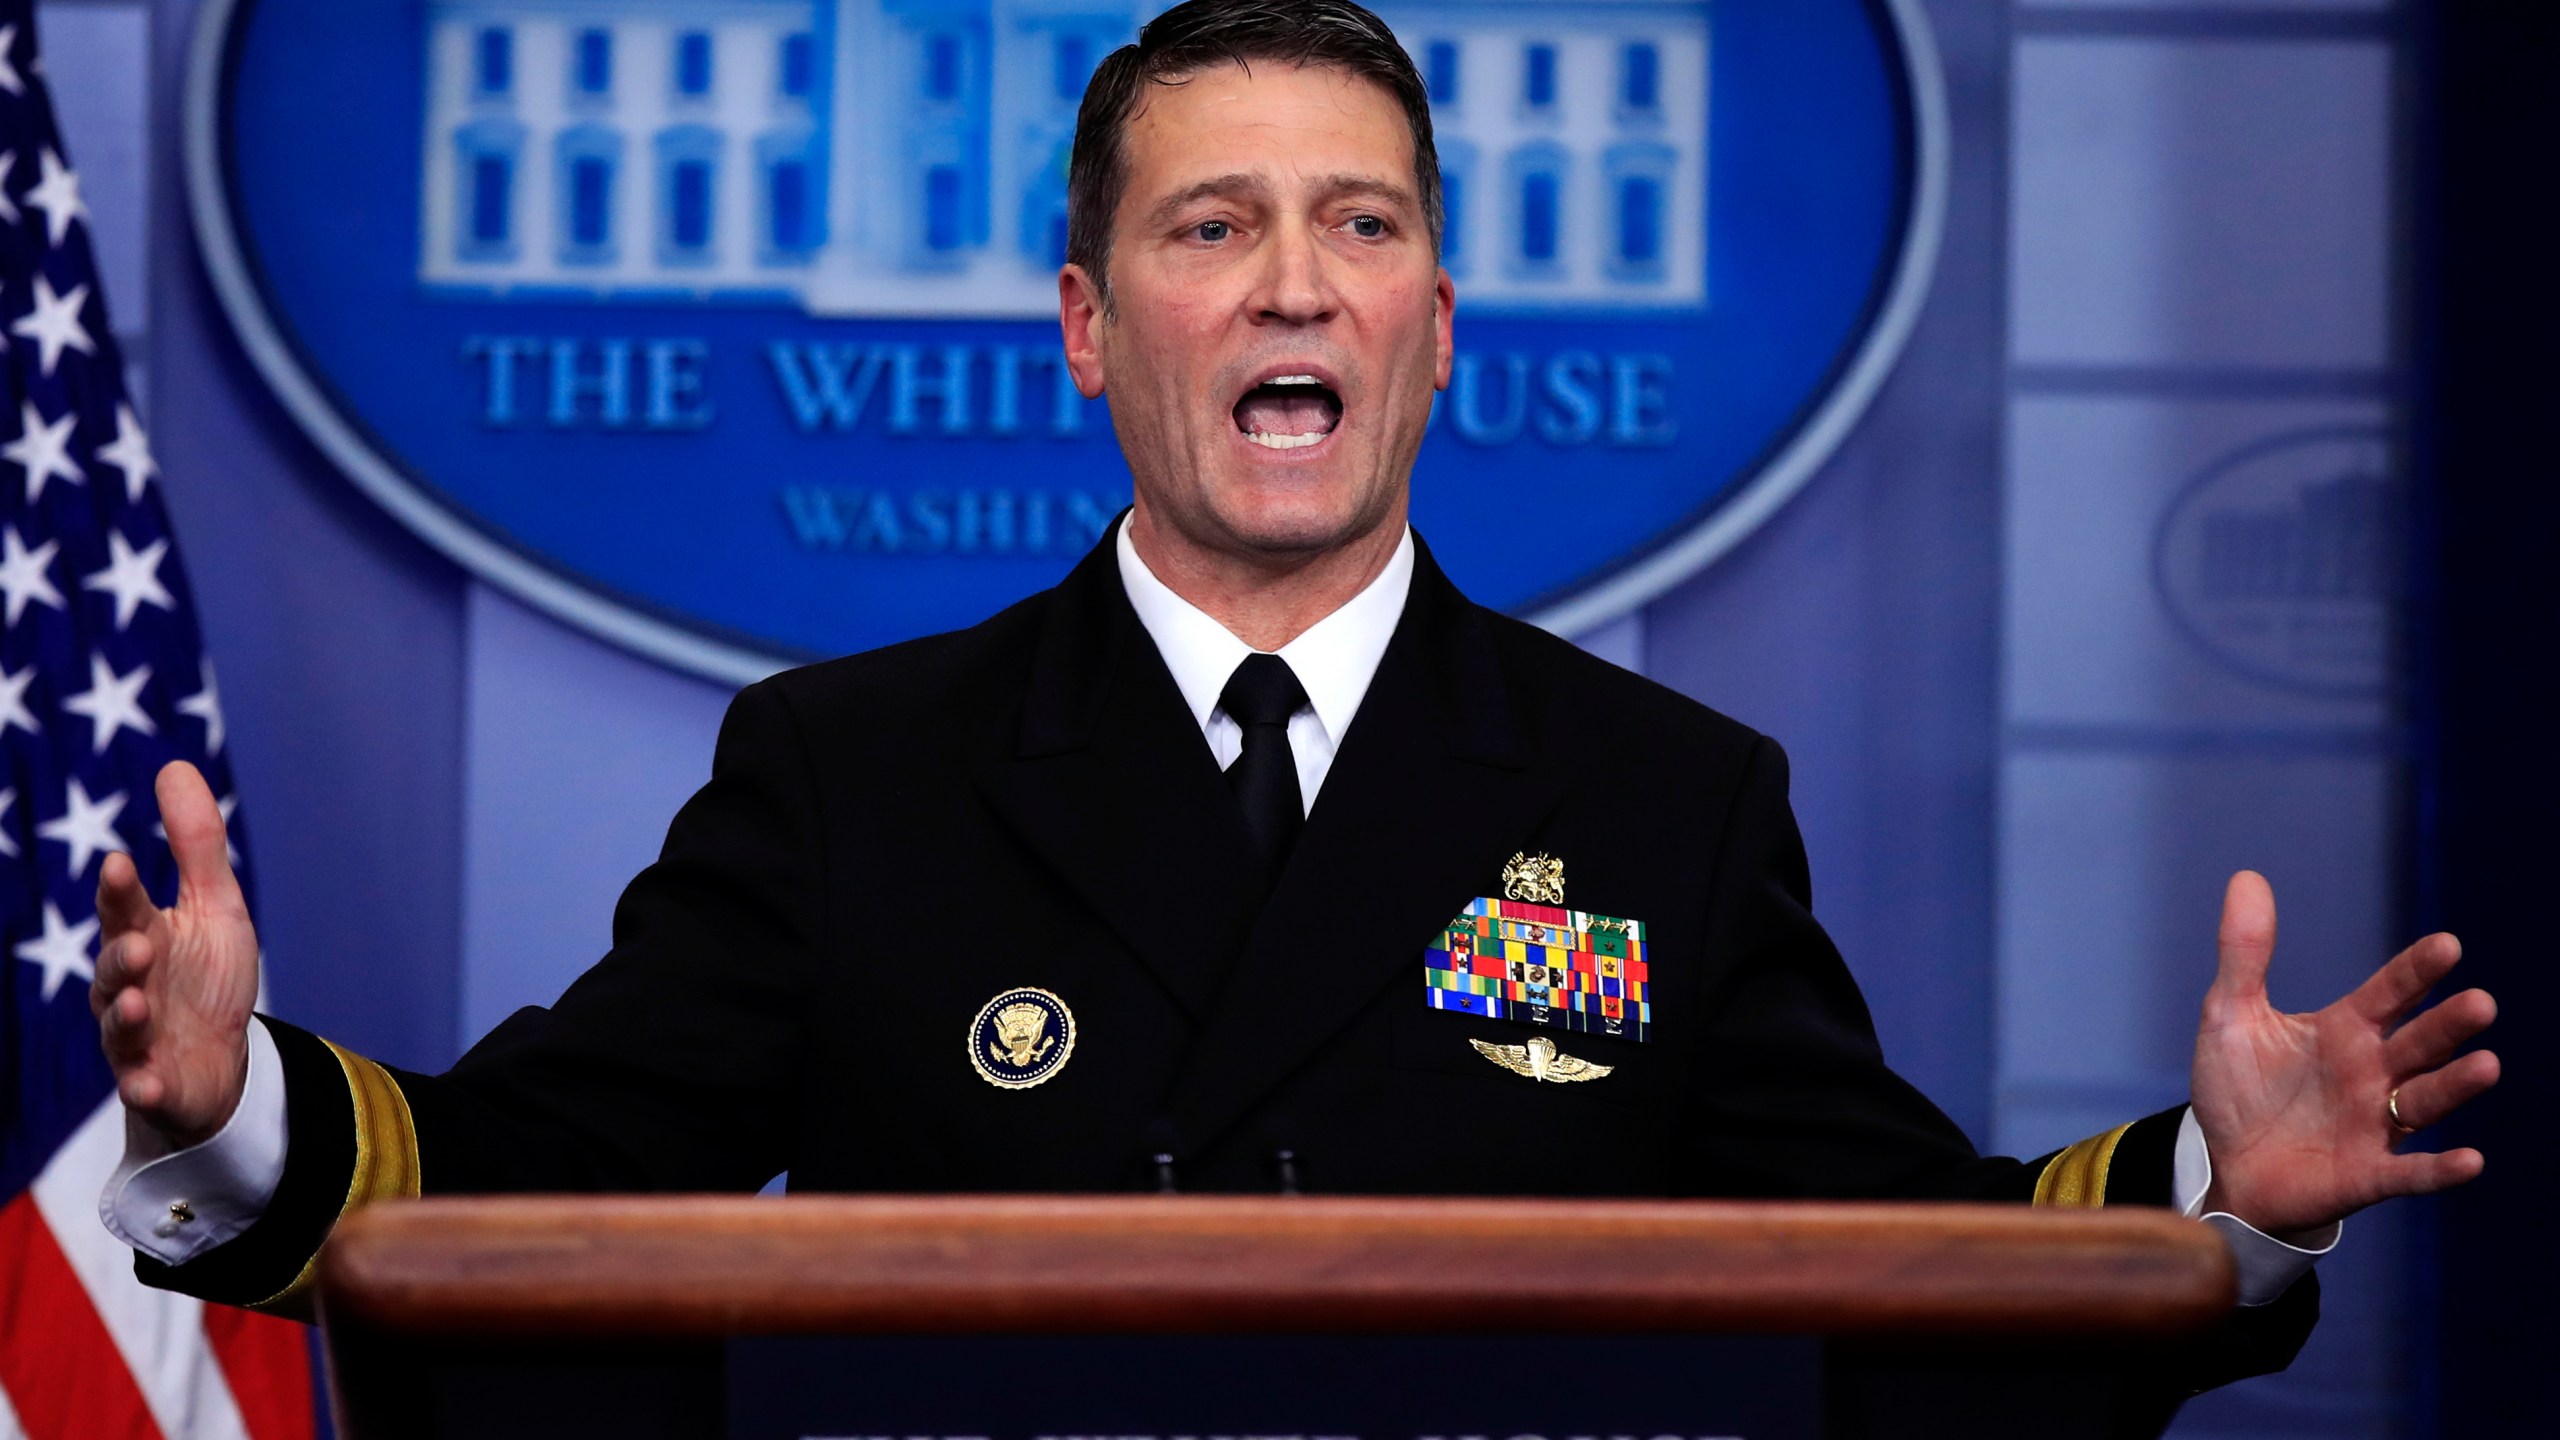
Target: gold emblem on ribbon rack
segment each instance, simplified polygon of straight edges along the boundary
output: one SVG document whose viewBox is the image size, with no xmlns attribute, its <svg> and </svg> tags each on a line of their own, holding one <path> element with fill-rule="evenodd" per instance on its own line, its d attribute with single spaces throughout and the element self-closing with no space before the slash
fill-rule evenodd
<svg viewBox="0 0 2560 1440">
<path fill-rule="evenodd" d="M 1489 1060 L 1514 1073 L 1539 1082 L 1569 1083 L 1593 1080 L 1609 1075 L 1615 1067 L 1587 1061 L 1561 1053 L 1553 1041 L 1543 1036 L 1534 1036 L 1523 1045 L 1504 1045 L 1472 1038 L 1469 1043 Z"/>
<path fill-rule="evenodd" d="M 1530 855 L 1516 852 L 1502 872 L 1503 892 L 1506 898 L 1530 903 L 1561 906 L 1564 902 L 1564 868 L 1561 859 L 1542 854 Z"/>
</svg>

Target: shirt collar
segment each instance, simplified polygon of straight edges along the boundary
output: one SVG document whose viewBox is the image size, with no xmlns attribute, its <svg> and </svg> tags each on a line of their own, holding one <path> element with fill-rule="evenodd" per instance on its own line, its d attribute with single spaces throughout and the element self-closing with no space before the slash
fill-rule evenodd
<svg viewBox="0 0 2560 1440">
<path fill-rule="evenodd" d="M 1276 652 L 1290 664 L 1327 735 L 1339 745 L 1364 697 L 1404 609 L 1413 572 L 1414 540 L 1408 526 L 1388 563 L 1364 589 Z M 1195 717 L 1205 731 L 1233 669 L 1254 651 L 1221 624 L 1169 588 L 1150 571 L 1135 550 L 1126 521 L 1118 527 L 1116 551 L 1124 589 Z"/>
</svg>

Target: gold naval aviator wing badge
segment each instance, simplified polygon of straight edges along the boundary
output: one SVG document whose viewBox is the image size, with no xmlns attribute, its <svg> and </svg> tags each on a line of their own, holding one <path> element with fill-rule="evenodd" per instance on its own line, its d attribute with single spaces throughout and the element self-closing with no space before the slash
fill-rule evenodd
<svg viewBox="0 0 2560 1440">
<path fill-rule="evenodd" d="M 1074 1016 L 1057 994 L 1038 988 L 1024 987 L 1005 991 L 990 999 L 978 1012 L 971 1024 L 968 1047 L 971 1063 L 983 1080 L 1002 1089 L 1029 1089 L 1053 1077 L 1066 1063 L 1076 1042 Z"/>
<path fill-rule="evenodd" d="M 1469 1043 L 1489 1060 L 1516 1074 L 1541 1082 L 1568 1083 L 1594 1080 L 1611 1074 L 1615 1066 L 1593 1063 L 1561 1053 L 1553 1041 L 1542 1035 L 1531 1037 L 1524 1045 L 1505 1045 L 1472 1038 Z"/>
</svg>

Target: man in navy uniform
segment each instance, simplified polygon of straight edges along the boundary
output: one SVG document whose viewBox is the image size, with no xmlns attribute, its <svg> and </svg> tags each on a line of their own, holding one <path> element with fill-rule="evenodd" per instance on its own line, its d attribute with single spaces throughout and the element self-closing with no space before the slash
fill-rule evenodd
<svg viewBox="0 0 2560 1440">
<path fill-rule="evenodd" d="M 1437 263 L 1440 205 L 1424 88 L 1384 25 L 1348 0 L 1192 0 L 1101 66 L 1082 106 L 1071 177 L 1071 256 L 1059 279 L 1067 363 L 1084 395 L 1108 394 L 1136 505 L 1064 582 L 972 628 L 775 676 L 736 698 L 707 784 L 618 906 L 612 951 L 550 1007 L 513 1015 L 442 1077 L 392 1071 L 252 1010 L 257 951 L 210 794 L 183 764 L 159 781 L 182 887 L 164 910 L 109 856 L 94 1003 L 131 1119 L 131 1147 L 101 1206 L 151 1282 L 229 1303 L 292 1307 L 328 1230 L 347 1209 L 389 1196 L 489 1190 L 753 1190 L 786 1169 L 796 1190 L 1304 1189 L 1396 1193 L 2005 1198 L 2059 1205 L 2172 1204 L 2222 1226 L 2241 1264 L 2244 1309 L 2179 1379 L 2190 1386 L 2284 1364 L 2312 1324 L 2311 1261 L 2356 1208 L 2472 1178 L 2478 1153 L 2399 1153 L 2399 1142 L 2495 1082 L 2494 1056 L 2456 1053 L 2494 1013 L 2476 990 L 2407 1019 L 2459 955 L 2451 936 L 2428 936 L 2326 1011 L 2281 1015 L 2265 999 L 2274 902 L 2254 873 L 2231 881 L 2194 1061 L 2194 1101 L 2029 1163 L 1987 1157 L 1883 1063 L 1856 986 L 1815 919 L 1779 746 L 1706 708 L 1465 600 L 1406 524 L 1409 473 L 1452 356 L 1453 283 Z"/>
</svg>

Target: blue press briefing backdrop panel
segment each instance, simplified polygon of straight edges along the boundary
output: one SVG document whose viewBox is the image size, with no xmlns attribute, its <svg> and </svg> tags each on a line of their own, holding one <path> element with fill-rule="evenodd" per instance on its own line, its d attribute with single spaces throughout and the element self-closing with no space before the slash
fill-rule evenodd
<svg viewBox="0 0 2560 1440">
<path fill-rule="evenodd" d="M 2032 1151 L 2179 1098 L 2221 876 L 2245 863 L 2275 877 L 2286 920 L 2275 985 L 2287 1004 L 2325 1000 L 2408 936 L 2395 917 L 2400 605 L 2388 555 L 2400 532 L 2403 232 L 2414 9 L 2384 0 L 2218 0 L 2173 6 L 2056 0 L 1921 0 L 1947 61 L 1946 238 L 1904 360 L 1798 495 L 1714 565 L 1644 603 L 1602 648 L 1786 743 L 1821 915 L 1872 1003 L 1887 1055 L 1984 1143 Z M 245 232 L 230 258 L 201 249 L 191 201 L 234 215 L 212 103 L 273 11 L 234 0 L 53 0 L 40 6 L 48 64 L 135 376 L 221 675 L 244 802 L 255 814 L 276 1012 L 393 1062 L 435 1069 L 513 1004 L 544 1001 L 606 944 L 612 897 L 703 773 L 726 690 L 570 631 L 447 563 L 346 481 L 355 469 L 305 438 L 337 378 L 311 366 L 289 412 L 206 277 L 245 280 L 268 237 Z M 781 527 L 783 486 L 909 487 L 954 454 L 1050 456 L 1046 322 L 954 316 L 983 283 L 932 286 L 932 327 L 791 294 L 660 304 L 683 328 L 638 325 L 639 300 L 495 300 L 422 269 L 431 201 L 467 218 L 458 168 L 429 178 L 426 40 L 442 9 L 380 3 L 385 17 L 308 15 L 316 31 L 406 25 L 414 68 L 269 79 L 408 94 L 363 112 L 404 132 L 394 154 L 329 113 L 292 166 L 357 155 L 337 190 L 378 181 L 397 217 L 319 216 L 294 253 L 338 265 L 364 223 L 388 240 L 397 301 L 489 316 L 461 338 L 629 339 L 621 427 L 606 427 L 601 348 L 571 351 L 578 430 L 550 435 L 550 348 L 518 354 L 516 436 L 575 442 L 561 454 L 707 454 L 704 496 L 733 485 Z M 507 194 L 524 264 L 567 265 L 560 242 L 615 216 L 612 264 L 575 243 L 588 275 L 658 266 L 657 229 L 753 223 L 844 244 L 846 192 L 815 166 L 775 191 L 777 111 L 703 121 L 727 138 L 717 153 L 619 110 L 623 147 L 598 146 L 577 75 L 595 63 L 618 100 L 674 104 L 681 46 L 512 39 L 509 90 L 561 108 L 525 134 Z M 2295 1367 L 2191 1404 L 2180 1435 L 2405 1436 L 2429 1381 L 2417 1328 L 2430 1302 L 2401 1269 L 2409 1206 L 2367 1215 L 2323 1268 L 2326 1320 Z M 1625 310 L 1497 311 L 1504 276 L 1461 221 L 1459 343 L 1481 359 L 1474 420 L 1499 431 L 1512 350 L 1524 356 L 1535 401 L 1511 447 L 1469 444 L 1445 407 L 1419 485 L 1435 542 L 1480 461 L 1521 453 L 1551 462 L 1543 526 L 1656 452 L 1607 439 L 1558 446 L 1538 431 L 1544 365 L 1575 351 L 1627 354 Z M 858 162 L 909 187 L 913 235 L 1021 254 L 1029 169 L 998 106 L 1044 104 L 1074 46 L 998 38 L 982 160 L 970 124 Z M 647 430 L 652 363 L 669 368 L 662 403 L 689 408 L 683 350 L 653 363 L 646 342 L 705 337 L 691 319 L 726 311 L 847 346 L 874 374 L 855 430 L 799 436 L 762 330 L 706 358 L 707 431 Z M 1765 165 L 1734 116 L 1735 85 L 1818 82 L 1735 71 L 1742 4 L 1693 6 L 1709 36 L 1701 315 L 1725 314 L 1739 178 L 1758 170 L 1750 207 L 1792 204 L 1835 183 L 1829 154 Z M 707 28 L 718 103 L 764 103 L 833 48 L 734 47 L 708 10 L 598 3 L 580 11 Z M 943 439 L 937 328 L 1028 335 L 1014 381 L 1016 438 L 996 444 L 998 342 L 972 340 L 971 436 Z M 422 341 L 384 310 L 364 330 L 449 388 L 461 430 L 483 422 L 488 360 Z M 1491 70 L 1466 34 L 1437 65 L 1429 36 L 1405 30 L 1462 107 L 1526 100 L 1528 49 Z M 1533 117 L 1504 110 L 1441 126 L 1473 144 L 1475 215 L 1526 178 L 1494 165 Z M 831 467 L 750 477 L 721 438 L 745 405 Z M 1855 357 L 1756 474 L 1782 476 L 1856 415 Z M 1653 581 L 1640 560 L 1541 614 L 1596 620 Z M 1576 110 L 1574 73 L 1625 84 L 1623 59 L 1583 70 L 1559 41 L 1556 104 L 1617 134 L 1616 103 Z M 975 49 L 904 59 L 916 80 L 975 95 Z M 1567 210 L 1559 181 L 1555 244 L 1626 231 L 1604 203 Z M 1729 539 L 1778 488 L 1762 482 L 1683 535 Z M 494 543 L 484 514 L 460 527 L 570 595 L 556 556 Z M 1682 433 L 1721 402 L 1676 365 L 1667 388 Z M 826 72 L 832 165 L 858 124 L 841 70 Z M 898 346 L 913 343 L 913 434 L 891 430 Z M 912 555 L 857 548 L 850 526 L 837 575 Z M 1082 444 L 1107 447 L 1107 410 L 1091 407 Z M 459 166 L 461 110 L 437 150 Z M 683 637 L 696 622 L 624 608 Z M 940 271 L 892 269 L 916 295 Z M 1497 324 L 1545 339 L 1493 344 Z"/>
<path fill-rule="evenodd" d="M 1086 76 L 1159 7 L 1146 0 L 437 0 L 408 6 L 237 0 L 202 28 L 193 108 L 196 221 L 234 323 L 294 416 L 360 484 L 436 545 L 538 605 L 652 655 L 723 678 L 966 625 L 1060 576 L 1130 496 L 1106 411 L 1067 383 L 1055 322 L 1066 160 Z M 1449 216 L 1445 256 L 1459 291 L 1458 357 L 1419 463 L 1415 516 L 1460 584 L 1485 603 L 1557 623 L 1592 622 L 1648 598 L 1730 544 L 1818 465 L 1889 366 L 1925 285 L 1941 186 L 1926 38 L 1883 0 L 1408 0 L 1383 7 L 1430 86 Z"/>
</svg>

